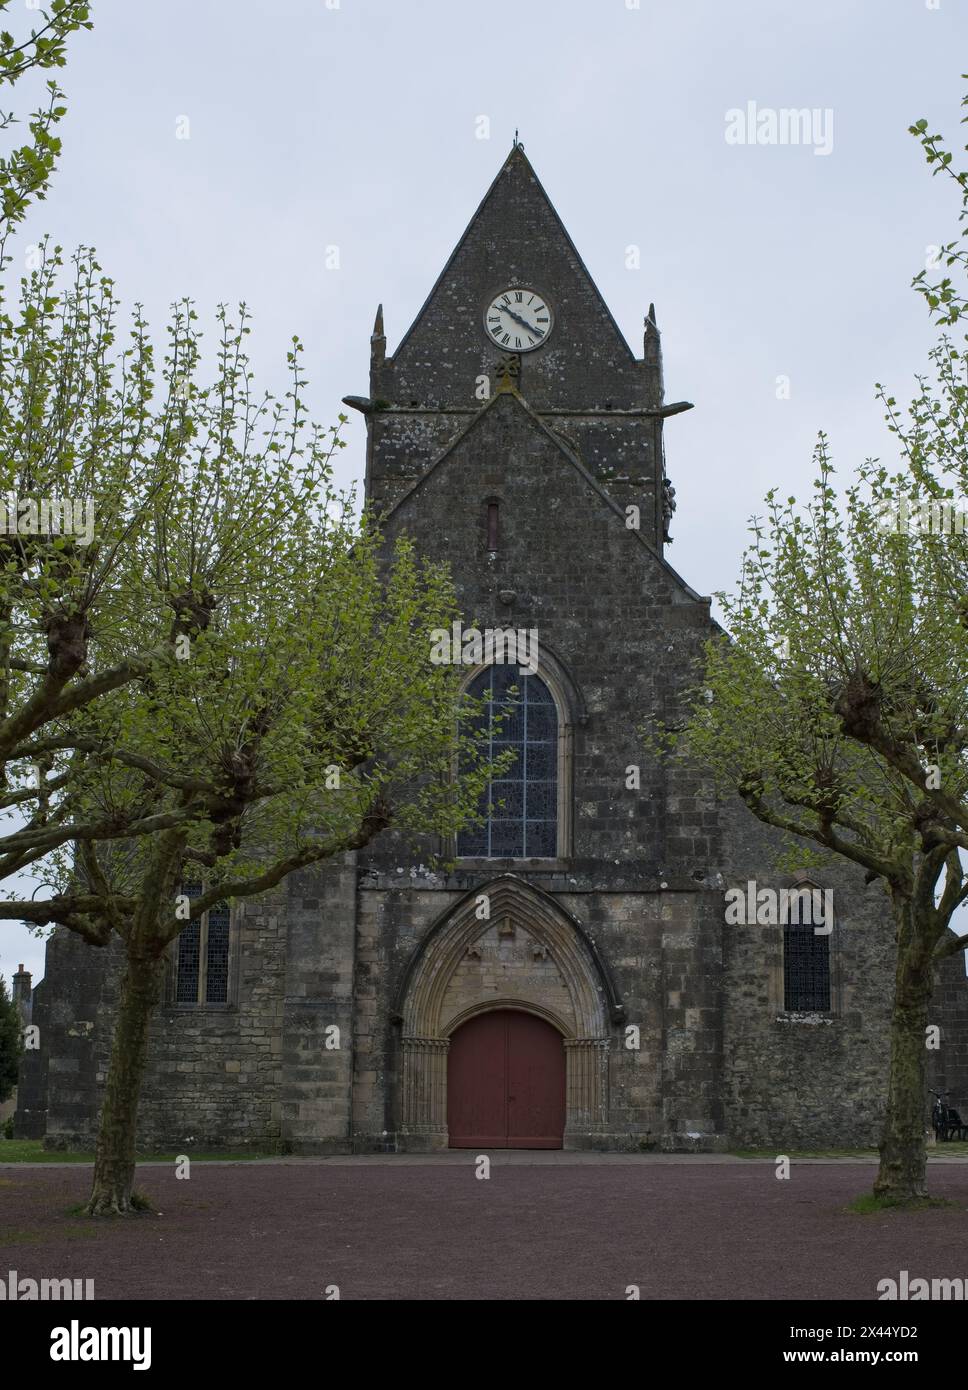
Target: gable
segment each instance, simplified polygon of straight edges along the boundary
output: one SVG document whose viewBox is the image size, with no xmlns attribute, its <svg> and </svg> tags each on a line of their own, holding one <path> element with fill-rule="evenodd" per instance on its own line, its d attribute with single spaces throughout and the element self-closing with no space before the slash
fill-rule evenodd
<svg viewBox="0 0 968 1390">
<path fill-rule="evenodd" d="M 666 603 L 696 603 L 708 617 L 708 602 L 695 593 L 643 536 L 643 532 L 627 526 L 625 511 L 600 485 L 562 435 L 551 430 L 514 391 L 501 391 L 481 410 L 427 471 L 403 495 L 386 518 L 385 531 L 389 537 L 404 528 L 434 561 L 449 563 L 459 585 L 463 573 L 486 561 L 485 517 L 489 500 L 498 500 L 501 516 L 500 564 L 491 567 L 492 573 L 510 565 L 517 574 L 528 572 L 536 594 L 546 594 L 559 583 L 573 584 L 578 571 L 588 569 L 599 589 L 607 574 L 608 583 L 636 594 L 664 592 Z"/>
<path fill-rule="evenodd" d="M 388 398 L 402 404 L 439 405 L 473 401 L 476 382 L 481 375 L 493 376 L 501 351 L 484 335 L 483 322 L 485 308 L 495 294 L 515 284 L 534 288 L 549 299 L 556 322 L 547 343 L 522 357 L 521 390 L 535 409 L 583 408 L 611 401 L 617 409 L 646 405 L 644 364 L 636 360 L 520 146 L 515 146 L 479 207 L 416 318 L 385 368 L 384 389 Z"/>
</svg>

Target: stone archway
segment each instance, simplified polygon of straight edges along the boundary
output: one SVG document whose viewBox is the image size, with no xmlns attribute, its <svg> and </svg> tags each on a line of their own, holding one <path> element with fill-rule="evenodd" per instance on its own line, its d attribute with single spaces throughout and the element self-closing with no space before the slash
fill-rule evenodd
<svg viewBox="0 0 968 1390">
<path fill-rule="evenodd" d="M 399 1130 L 405 1148 L 447 1148 L 447 1055 L 452 1032 L 474 1015 L 490 1009 L 520 1009 L 547 1019 L 563 1034 L 566 1061 L 566 1099 L 565 1148 L 574 1147 L 578 1136 L 599 1133 L 607 1128 L 608 1016 L 617 1020 L 622 1014 L 595 948 L 572 917 L 551 897 L 509 873 L 469 893 L 429 931 L 410 966 L 400 1000 L 402 1066 L 398 1102 Z M 487 918 L 481 916 L 481 897 L 487 897 Z"/>
</svg>

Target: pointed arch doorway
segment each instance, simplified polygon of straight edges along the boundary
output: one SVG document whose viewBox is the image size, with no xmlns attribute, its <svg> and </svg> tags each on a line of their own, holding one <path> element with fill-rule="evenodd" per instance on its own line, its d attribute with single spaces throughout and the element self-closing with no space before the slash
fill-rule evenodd
<svg viewBox="0 0 968 1390">
<path fill-rule="evenodd" d="M 566 1114 L 566 1064 L 563 1037 L 553 1025 L 532 1013 L 513 1009 L 494 1009 L 475 1014 L 452 1033 L 447 1061 L 447 1117 L 450 1148 L 503 1148 L 562 1149 Z"/>
<path fill-rule="evenodd" d="M 565 1059 L 565 1117 L 562 1142 L 556 1126 L 542 1135 L 556 1147 L 581 1148 L 608 1129 L 609 1015 L 615 1024 L 624 1020 L 624 1012 L 593 942 L 553 896 L 508 873 L 474 888 L 443 912 L 414 951 L 399 987 L 395 1017 L 400 1029 L 398 1076 L 395 1092 L 397 1141 L 402 1151 L 424 1151 L 450 1148 L 450 1053 L 463 1027 L 477 1017 L 504 1011 L 526 1014 L 550 1025 Z M 457 1115 L 467 1140 L 481 1128 L 494 1129 L 500 1146 L 529 1137 L 517 1130 L 545 1127 L 524 1121 L 485 1120 Z M 550 1049 L 550 1034 L 535 1035 L 513 1053 L 523 1052 L 526 1067 L 530 1047 Z M 498 1082 L 477 1082 L 468 1070 L 470 1087 Z M 473 1050 L 474 1034 L 462 1040 Z M 506 1098 L 519 1092 L 505 1085 Z M 480 915 L 482 899 L 490 912 Z"/>
</svg>

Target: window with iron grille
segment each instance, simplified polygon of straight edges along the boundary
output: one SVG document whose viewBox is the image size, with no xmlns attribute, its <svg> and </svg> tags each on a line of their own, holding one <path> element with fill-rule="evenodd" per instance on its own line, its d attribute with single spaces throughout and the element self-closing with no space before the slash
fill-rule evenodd
<svg viewBox="0 0 968 1390">
<path fill-rule="evenodd" d="M 829 1012 L 831 1007 L 830 954 L 830 935 L 816 933 L 812 924 L 789 924 L 784 927 L 784 1009 L 789 1012 Z"/>
<path fill-rule="evenodd" d="M 228 904 L 220 903 L 190 921 L 177 938 L 174 989 L 174 1002 L 181 1005 L 203 1005 L 224 1004 L 228 1002 L 230 928 L 230 910 Z M 196 897 L 202 890 L 200 884 L 187 884 L 182 886 L 182 893 L 189 897 Z"/>
<path fill-rule="evenodd" d="M 482 812 L 491 807 L 482 825 L 462 831 L 458 837 L 458 855 L 465 857 L 498 858 L 556 857 L 558 850 L 558 716 L 553 697 L 544 682 L 535 675 L 520 675 L 517 666 L 491 666 L 477 676 L 468 690 L 473 697 L 486 700 L 480 726 L 487 733 L 489 754 L 492 758 L 509 749 L 516 755 L 511 766 L 488 786 L 482 797 Z"/>
</svg>

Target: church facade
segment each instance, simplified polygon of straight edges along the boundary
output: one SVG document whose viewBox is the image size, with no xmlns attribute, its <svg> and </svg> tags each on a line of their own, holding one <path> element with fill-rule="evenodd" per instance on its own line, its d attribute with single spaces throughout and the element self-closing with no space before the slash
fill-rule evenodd
<svg viewBox="0 0 968 1390">
<path fill-rule="evenodd" d="M 172 955 L 166 999 L 155 1021 L 139 1122 L 143 1145 L 267 1146 L 300 1153 L 493 1147 L 649 1150 L 876 1143 L 885 1087 L 894 938 L 882 891 L 844 865 L 807 878 L 776 872 L 777 841 L 739 804 L 717 798 L 700 774 L 651 756 L 640 737 L 646 720 L 674 723 L 712 623 L 709 600 L 695 593 L 666 560 L 676 496 L 665 469 L 664 423 L 690 406 L 664 401 L 660 332 L 650 306 L 639 358 L 628 346 L 523 151 L 516 142 L 418 315 L 390 356 L 380 309 L 371 340 L 370 394 L 345 399 L 367 419 L 366 493 L 389 542 L 405 531 L 424 555 L 451 566 L 466 629 L 532 634 L 528 664 L 469 663 L 466 685 L 500 709 L 514 683 L 514 714 L 498 733 L 517 756 L 494 790 L 488 822 L 416 860 L 388 833 L 360 852 L 292 876 L 272 892 L 191 924 Z M 64 1146 L 90 1143 L 105 1077 L 117 960 L 59 929 L 48 943 L 46 976 L 32 997 L 42 1047 L 25 1060 L 16 1129 Z M 950 959 L 936 995 L 943 1047 L 931 1060 L 934 1080 L 968 1103 L 968 996 L 961 959 Z M 726 905 L 768 888 L 800 907 L 785 921 L 737 921 Z"/>
</svg>

